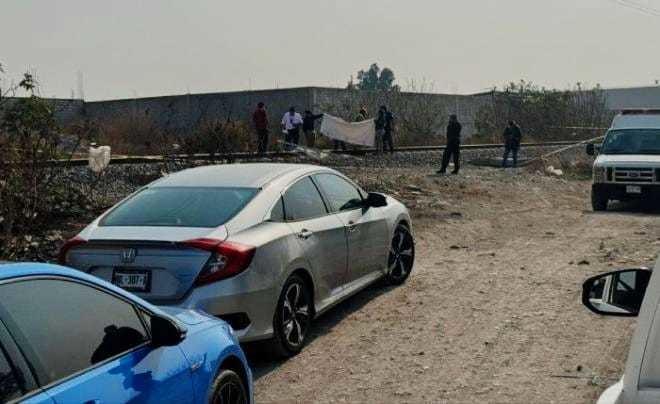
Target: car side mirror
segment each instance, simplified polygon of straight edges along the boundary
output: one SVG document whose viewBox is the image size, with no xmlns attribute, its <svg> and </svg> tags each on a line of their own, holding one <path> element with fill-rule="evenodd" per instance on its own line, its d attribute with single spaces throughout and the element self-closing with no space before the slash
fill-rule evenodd
<svg viewBox="0 0 660 404">
<path fill-rule="evenodd" d="M 634 317 L 638 316 L 652 272 L 646 268 L 640 268 L 638 269 L 628 269 L 611 272 L 595 276 L 586 280 L 583 285 L 582 302 L 589 310 L 601 315 Z"/>
<path fill-rule="evenodd" d="M 595 145 L 592 143 L 590 143 L 586 145 L 586 154 L 590 156 L 594 156 L 596 153 Z"/>
<path fill-rule="evenodd" d="M 369 208 L 373 207 L 374 208 L 387 206 L 387 201 L 386 197 L 382 194 L 376 193 L 369 193 L 366 202 L 366 207 Z"/>
<path fill-rule="evenodd" d="M 173 346 L 177 345 L 184 340 L 187 330 L 170 319 L 157 315 L 153 315 L 150 320 L 152 341 L 152 345 L 156 347 L 167 346 Z"/>
</svg>

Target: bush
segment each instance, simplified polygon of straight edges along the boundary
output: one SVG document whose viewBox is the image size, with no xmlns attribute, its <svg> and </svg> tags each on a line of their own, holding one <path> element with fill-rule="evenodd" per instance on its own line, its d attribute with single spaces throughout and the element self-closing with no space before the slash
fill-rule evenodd
<svg viewBox="0 0 660 404">
<path fill-rule="evenodd" d="M 539 141 L 575 139 L 586 139 L 593 136 L 593 131 L 577 128 L 599 128 L 607 125 L 611 119 L 612 113 L 606 107 L 604 94 L 598 86 L 591 89 L 584 89 L 579 84 L 573 90 L 558 90 L 542 88 L 528 82 L 522 81 L 518 83 L 511 83 L 502 91 L 493 90 L 490 101 L 477 111 L 476 124 L 479 139 L 489 142 L 501 142 L 501 137 L 508 120 L 516 120 L 524 131 L 525 141 Z"/>
</svg>

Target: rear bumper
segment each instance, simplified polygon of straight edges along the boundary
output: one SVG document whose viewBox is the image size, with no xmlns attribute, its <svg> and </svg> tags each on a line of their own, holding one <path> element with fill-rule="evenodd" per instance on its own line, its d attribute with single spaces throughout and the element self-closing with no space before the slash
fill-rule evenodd
<svg viewBox="0 0 660 404">
<path fill-rule="evenodd" d="M 171 305 L 183 308 L 202 310 L 210 315 L 228 320 L 228 318 L 238 318 L 242 328 L 233 330 L 240 342 L 246 342 L 271 338 L 273 334 L 273 318 L 279 292 L 276 288 L 255 289 L 245 282 L 239 276 L 193 289 L 182 301 L 169 303 Z M 249 319 L 246 323 L 245 318 Z"/>
<path fill-rule="evenodd" d="M 610 199 L 622 200 L 639 199 L 656 199 L 660 200 L 660 184 L 624 184 L 602 183 L 592 184 L 592 191 L 601 195 L 606 196 Z M 626 190 L 628 186 L 639 186 L 641 189 L 641 193 L 630 193 Z"/>
</svg>

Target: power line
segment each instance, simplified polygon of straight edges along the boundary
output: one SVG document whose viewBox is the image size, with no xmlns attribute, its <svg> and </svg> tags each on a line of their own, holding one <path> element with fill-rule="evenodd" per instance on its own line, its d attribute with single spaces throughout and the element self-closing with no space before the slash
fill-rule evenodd
<svg viewBox="0 0 660 404">
<path fill-rule="evenodd" d="M 638 11 L 649 16 L 660 17 L 660 10 L 643 4 L 638 3 L 632 0 L 609 0 L 612 2 L 621 6 Z"/>
</svg>

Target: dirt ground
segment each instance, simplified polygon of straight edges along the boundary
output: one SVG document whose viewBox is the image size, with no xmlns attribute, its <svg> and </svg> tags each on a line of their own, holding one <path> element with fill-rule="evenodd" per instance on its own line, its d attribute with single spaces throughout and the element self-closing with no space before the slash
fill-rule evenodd
<svg viewBox="0 0 660 404">
<path fill-rule="evenodd" d="M 597 317 L 580 305 L 581 281 L 594 274 L 618 268 L 653 264 L 660 245 L 658 214 L 645 212 L 633 206 L 617 206 L 612 212 L 594 214 L 590 211 L 587 181 L 552 178 L 535 173 L 469 168 L 457 177 L 424 176 L 405 169 L 372 171 L 344 170 L 372 188 L 384 188 L 407 202 L 414 216 L 417 245 L 416 265 L 408 283 L 395 289 L 375 284 L 316 321 L 311 341 L 301 354 L 284 362 L 265 358 L 248 348 L 254 370 L 257 402 L 327 402 L 576 403 L 593 403 L 603 389 L 621 376 L 635 320 Z"/>
</svg>

